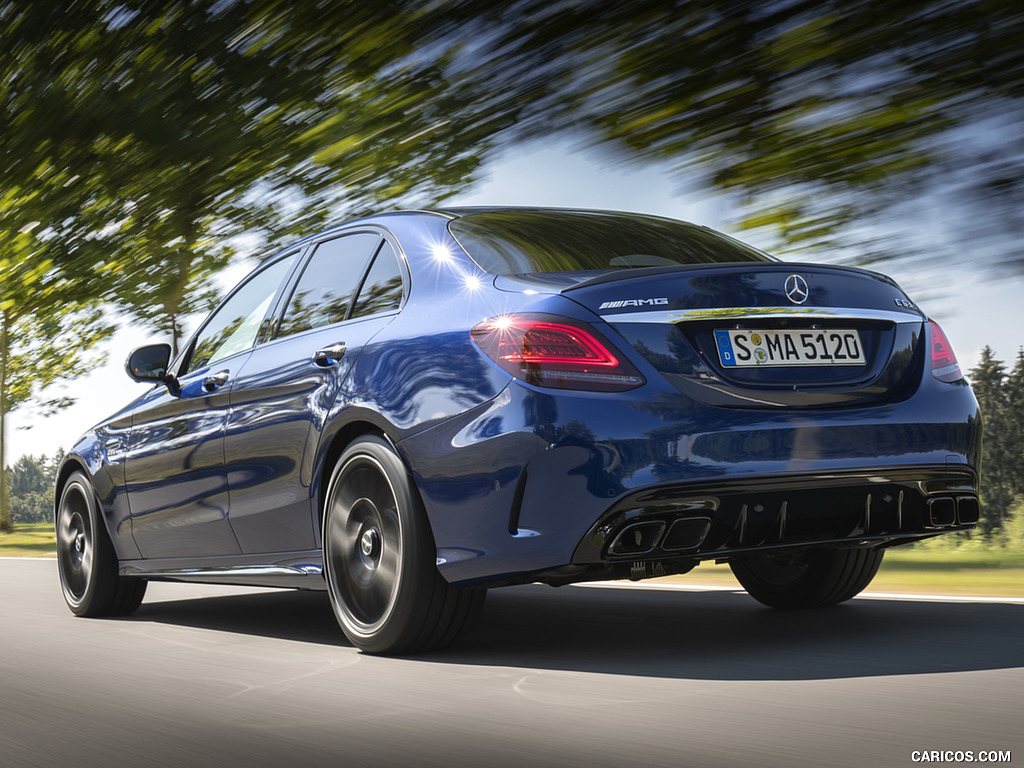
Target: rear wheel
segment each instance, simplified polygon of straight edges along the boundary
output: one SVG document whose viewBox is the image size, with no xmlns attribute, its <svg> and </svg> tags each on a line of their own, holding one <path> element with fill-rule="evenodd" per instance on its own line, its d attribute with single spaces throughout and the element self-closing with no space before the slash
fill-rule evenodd
<svg viewBox="0 0 1024 768">
<path fill-rule="evenodd" d="M 71 611 L 78 616 L 91 617 L 128 615 L 135 611 L 143 600 L 147 584 L 145 580 L 127 579 L 119 576 L 117 558 L 99 513 L 99 507 L 92 484 L 82 472 L 75 472 L 68 479 L 62 490 L 55 520 L 58 567 L 64 597 Z"/>
<path fill-rule="evenodd" d="M 883 557 L 883 549 L 850 548 L 842 549 L 817 548 L 808 550 L 796 555 L 737 560 L 730 562 L 730 566 L 738 581 L 751 596 L 763 604 L 777 608 L 806 608 L 833 605 L 850 599 L 861 592 L 875 576 Z"/>
<path fill-rule="evenodd" d="M 478 613 L 484 598 L 484 589 L 457 589 L 449 585 L 437 570 L 435 546 L 419 496 L 401 459 L 384 439 L 368 435 L 353 442 L 341 456 L 333 472 L 326 497 L 323 526 L 323 545 L 325 574 L 332 607 L 345 634 L 354 645 L 369 653 L 397 653 L 437 649 L 455 640 Z"/>
</svg>

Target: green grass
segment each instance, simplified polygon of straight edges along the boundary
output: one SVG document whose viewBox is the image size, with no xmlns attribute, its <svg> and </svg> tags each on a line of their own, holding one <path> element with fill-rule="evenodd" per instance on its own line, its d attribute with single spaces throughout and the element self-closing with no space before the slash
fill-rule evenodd
<svg viewBox="0 0 1024 768">
<path fill-rule="evenodd" d="M 974 595 L 1024 597 L 1024 551 L 999 547 L 979 548 L 960 546 L 925 546 L 893 548 L 887 552 L 879 573 L 869 587 L 867 591 L 924 594 Z M 19 524 L 13 533 L 0 535 L 0 556 L 53 556 L 55 552 L 55 538 L 51 524 L 47 523 Z M 727 565 L 704 563 L 687 575 L 668 577 L 672 582 L 740 588 Z"/>
<path fill-rule="evenodd" d="M 48 523 L 17 524 L 13 533 L 0 533 L 0 556 L 54 556 L 56 552 L 56 543 L 53 525 Z"/>
<path fill-rule="evenodd" d="M 966 550 L 916 547 L 891 549 L 886 554 L 878 574 L 868 588 L 869 592 L 887 592 L 975 596 L 1024 597 L 1024 552 L 1010 551 L 998 548 L 987 550 Z M 674 583 L 733 587 L 741 589 L 727 565 L 704 563 L 688 574 L 667 578 Z"/>
</svg>

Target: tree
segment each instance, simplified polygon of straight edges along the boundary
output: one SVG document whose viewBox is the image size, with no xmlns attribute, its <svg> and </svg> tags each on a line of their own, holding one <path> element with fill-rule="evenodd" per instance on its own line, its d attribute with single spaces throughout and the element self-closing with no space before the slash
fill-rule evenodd
<svg viewBox="0 0 1024 768">
<path fill-rule="evenodd" d="M 6 416 L 12 411 L 31 401 L 54 382 L 81 374 L 97 363 L 89 351 L 112 332 L 85 293 L 85 299 L 73 289 L 80 281 L 71 279 L 45 255 L 51 245 L 34 237 L 31 232 L 19 232 L 8 238 L 0 260 L 0 530 L 11 530 L 6 463 Z M 69 397 L 56 397 L 40 404 L 44 413 L 51 413 L 74 402 Z M 9 230 L 7 210 L 0 208 L 0 231 Z"/>
<path fill-rule="evenodd" d="M 669 159 L 687 187 L 710 186 L 730 194 L 742 209 L 741 227 L 767 230 L 785 251 L 807 249 L 860 261 L 944 250 L 962 260 L 965 249 L 1024 270 L 1024 192 L 1024 98 L 1024 10 L 1013 0 L 966 0 L 962 2 L 858 0 L 798 0 L 791 2 L 696 0 L 689 2 L 587 0 L 567 4 L 528 0 L 499 4 L 470 0 L 460 3 L 451 34 L 470 40 L 461 70 L 477 82 L 479 98 L 493 114 L 510 113 L 516 136 L 542 135 L 553 130 L 573 130 L 631 160 Z M 922 198 L 944 210 L 939 222 L 956 221 L 927 242 L 904 227 L 908 211 L 923 214 Z M 1004 253 L 985 247 L 996 234 Z"/>
<path fill-rule="evenodd" d="M 1008 407 L 1005 366 L 994 358 L 990 347 L 985 346 L 979 362 L 970 372 L 971 386 L 980 404 L 985 425 L 984 438 L 982 442 L 981 473 L 980 482 L 983 514 L 981 522 L 981 531 L 987 533 L 1002 526 L 1014 497 L 1011 464 L 1015 459 L 1011 454 L 1013 447 L 1008 439 L 1007 428 L 1014 417 Z"/>
<path fill-rule="evenodd" d="M 1019 502 L 1024 502 L 1024 348 L 1020 348 L 1013 368 L 1006 382 L 1006 411 L 1007 469 L 1009 490 L 1016 496 Z"/>
<path fill-rule="evenodd" d="M 240 235 L 249 236 L 245 247 L 256 250 L 299 232 L 310 234 L 330 215 L 360 213 L 382 204 L 434 202 L 468 183 L 487 144 L 487 135 L 431 58 L 420 56 L 416 4 L 339 2 L 318 7 L 262 0 L 219 3 L 132 3 L 116 6 L 95 0 L 83 5 L 93 8 L 103 34 L 84 39 L 71 65 L 87 61 L 99 76 L 89 87 L 90 98 L 71 105 L 72 112 L 96 115 L 89 141 L 106 187 L 116 199 L 124 237 L 117 257 L 115 298 L 123 309 L 169 335 L 175 349 L 181 340 L 183 316 L 209 308 L 214 296 L 210 279 L 234 254 Z"/>
<path fill-rule="evenodd" d="M 53 515 L 53 506 L 52 491 L 58 467 L 63 457 L 62 451 L 58 453 L 51 459 L 44 455 L 37 458 L 29 455 L 20 457 L 7 471 L 10 481 L 10 502 L 12 523 L 24 523 L 45 522 L 51 520 Z"/>
<path fill-rule="evenodd" d="M 89 351 L 111 331 L 95 304 L 103 292 L 109 264 L 105 255 L 119 233 L 106 212 L 110 199 L 92 178 L 98 176 L 98 162 L 77 134 L 88 118 L 63 126 L 66 109 L 81 80 L 74 69 L 65 68 L 60 58 L 89 32 L 77 10 L 48 6 L 0 4 L 0 27 L 2 31 L 0 97 L 0 172 L 3 183 L 0 193 L 0 361 L 0 530 L 11 530 L 6 459 L 6 416 L 12 411 L 33 402 L 49 414 L 72 402 L 69 397 L 57 396 L 41 402 L 38 396 L 59 380 L 79 374 L 96 362 Z"/>
</svg>

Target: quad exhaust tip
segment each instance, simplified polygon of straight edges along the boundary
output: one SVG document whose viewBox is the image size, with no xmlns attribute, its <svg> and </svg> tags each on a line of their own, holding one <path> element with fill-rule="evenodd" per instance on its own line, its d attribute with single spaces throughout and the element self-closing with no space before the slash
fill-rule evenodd
<svg viewBox="0 0 1024 768">
<path fill-rule="evenodd" d="M 978 498 L 974 496 L 959 496 L 957 497 L 938 497 L 929 499 L 927 503 L 928 525 L 934 528 L 946 528 L 956 524 L 965 525 L 971 525 L 977 523 L 980 518 L 980 504 Z"/>
<path fill-rule="evenodd" d="M 711 528 L 712 520 L 708 517 L 686 517 L 673 520 L 669 527 L 663 520 L 652 520 L 632 523 L 624 527 L 615 538 L 609 548 L 609 554 L 616 556 L 649 554 L 658 548 L 664 551 L 676 552 L 694 550 L 700 547 Z"/>
<path fill-rule="evenodd" d="M 957 506 L 957 519 L 960 524 L 973 524 L 978 522 L 980 518 L 980 503 L 977 497 L 969 496 L 962 496 L 956 498 Z"/>
<path fill-rule="evenodd" d="M 623 528 L 615 538 L 609 548 L 609 553 L 615 555 L 640 555 L 652 552 L 657 545 L 666 527 L 664 521 L 648 521 L 630 524 Z"/>
</svg>

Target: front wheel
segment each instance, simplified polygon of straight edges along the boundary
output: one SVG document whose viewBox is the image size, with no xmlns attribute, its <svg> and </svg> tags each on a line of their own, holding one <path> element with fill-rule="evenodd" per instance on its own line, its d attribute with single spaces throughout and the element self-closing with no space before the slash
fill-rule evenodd
<svg viewBox="0 0 1024 768">
<path fill-rule="evenodd" d="M 86 617 L 121 616 L 133 613 L 142 602 L 148 583 L 144 580 L 123 578 L 119 575 L 117 557 L 101 518 L 95 492 L 89 479 L 82 472 L 73 472 L 63 487 L 56 513 L 55 527 L 58 567 L 63 595 L 71 611 L 76 615 Z"/>
<path fill-rule="evenodd" d="M 369 653 L 402 653 L 440 648 L 456 639 L 479 611 L 484 599 L 484 590 L 452 588 L 436 569 L 436 550 L 420 498 L 401 459 L 383 438 L 367 435 L 353 442 L 338 460 L 329 483 L 323 518 L 323 546 L 325 573 L 331 603 L 338 622 L 353 645 Z"/>
<path fill-rule="evenodd" d="M 797 555 L 766 557 L 731 561 L 730 566 L 735 576 L 750 596 L 770 607 L 785 609 L 819 607 L 836 604 L 850 599 L 860 593 L 870 582 L 877 572 L 883 557 L 883 549 L 851 548 L 811 548 Z"/>
</svg>

